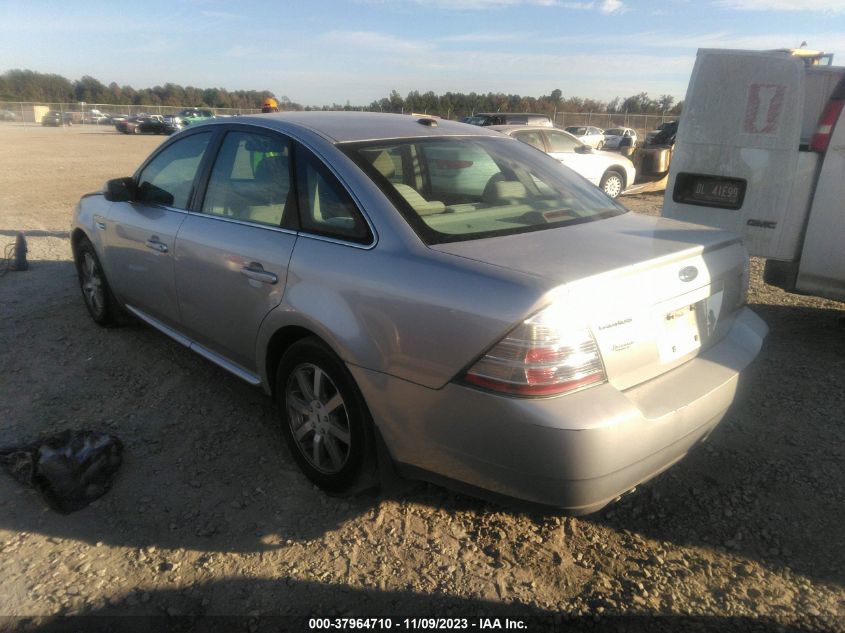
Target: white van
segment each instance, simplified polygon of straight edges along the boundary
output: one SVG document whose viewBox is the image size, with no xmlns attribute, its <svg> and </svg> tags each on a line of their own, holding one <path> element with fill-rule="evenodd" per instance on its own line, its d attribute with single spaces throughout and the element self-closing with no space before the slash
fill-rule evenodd
<svg viewBox="0 0 845 633">
<path fill-rule="evenodd" d="M 845 102 L 845 67 L 813 65 L 814 61 L 830 56 L 799 56 L 789 51 L 764 52 L 702 49 L 698 53 L 683 108 L 663 209 L 664 216 L 741 232 L 750 254 L 767 259 L 765 281 L 787 290 L 845 301 L 845 116 L 840 116 Z"/>
</svg>

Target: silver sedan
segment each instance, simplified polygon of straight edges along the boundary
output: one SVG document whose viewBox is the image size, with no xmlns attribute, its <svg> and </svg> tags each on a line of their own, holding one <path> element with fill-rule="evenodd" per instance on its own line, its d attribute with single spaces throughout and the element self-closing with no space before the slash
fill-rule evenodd
<svg viewBox="0 0 845 633">
<path fill-rule="evenodd" d="M 130 314 L 276 398 L 281 429 L 303 473 L 326 490 L 352 492 L 375 484 L 379 468 L 392 464 L 400 473 L 585 513 L 594 511 L 673 464 L 711 433 L 733 402 L 741 375 L 760 350 L 767 327 L 745 304 L 748 259 L 739 238 L 729 233 L 630 212 L 541 152 L 496 132 L 425 117 L 380 114 L 307 112 L 263 115 L 193 124 L 158 147 L 133 176 L 109 181 L 104 191 L 83 196 L 73 216 L 72 245 L 85 304 L 96 323 L 111 326 Z"/>
</svg>

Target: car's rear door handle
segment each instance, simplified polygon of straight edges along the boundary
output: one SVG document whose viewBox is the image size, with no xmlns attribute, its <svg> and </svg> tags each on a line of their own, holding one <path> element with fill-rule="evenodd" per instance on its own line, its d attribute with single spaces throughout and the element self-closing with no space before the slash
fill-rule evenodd
<svg viewBox="0 0 845 633">
<path fill-rule="evenodd" d="M 154 235 L 145 242 L 147 247 L 162 253 L 168 252 L 168 248 L 167 245 L 160 241 L 158 237 Z"/>
<path fill-rule="evenodd" d="M 250 264 L 241 268 L 242 274 L 249 278 L 263 283 L 274 284 L 278 283 L 278 278 L 276 274 L 264 270 L 262 264 L 255 262 L 251 262 Z"/>
</svg>

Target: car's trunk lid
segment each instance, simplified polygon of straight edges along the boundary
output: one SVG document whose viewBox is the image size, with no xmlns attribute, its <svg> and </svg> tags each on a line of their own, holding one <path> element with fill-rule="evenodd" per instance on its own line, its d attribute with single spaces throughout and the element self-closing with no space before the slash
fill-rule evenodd
<svg viewBox="0 0 845 633">
<path fill-rule="evenodd" d="M 571 308 L 572 320 L 589 326 L 601 351 L 610 384 L 624 390 L 682 364 L 723 337 L 738 306 L 743 302 L 748 258 L 737 236 L 731 233 L 655 217 L 639 216 L 629 213 L 605 220 L 518 235 L 437 245 L 432 248 L 445 253 L 468 258 L 538 277 L 548 285 L 544 302 L 558 301 Z"/>
</svg>

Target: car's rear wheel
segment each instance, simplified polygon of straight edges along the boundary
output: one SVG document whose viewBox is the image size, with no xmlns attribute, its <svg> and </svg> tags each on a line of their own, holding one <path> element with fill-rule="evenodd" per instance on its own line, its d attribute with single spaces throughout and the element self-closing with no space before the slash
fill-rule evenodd
<svg viewBox="0 0 845 633">
<path fill-rule="evenodd" d="M 624 189 L 624 181 L 622 176 L 617 172 L 609 169 L 603 176 L 600 182 L 600 188 L 610 197 L 614 199 L 620 195 Z"/>
<path fill-rule="evenodd" d="M 112 293 L 94 248 L 90 241 L 83 239 L 76 249 L 75 260 L 79 282 L 85 304 L 93 320 L 100 325 L 106 327 L 120 324 L 121 309 Z"/>
<path fill-rule="evenodd" d="M 599 141 L 597 144 L 596 148 L 597 150 L 601 150 L 604 146 L 604 141 Z"/>
<path fill-rule="evenodd" d="M 283 435 L 297 463 L 309 479 L 325 490 L 338 493 L 352 493 L 371 487 L 375 482 L 376 462 L 371 419 L 363 399 L 350 373 L 341 360 L 317 338 L 305 338 L 293 344 L 281 359 L 276 375 L 275 392 L 280 411 Z"/>
</svg>

